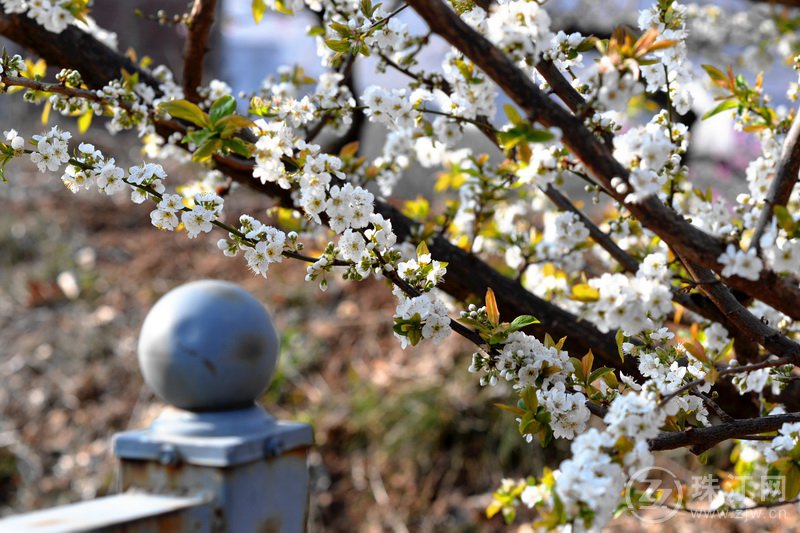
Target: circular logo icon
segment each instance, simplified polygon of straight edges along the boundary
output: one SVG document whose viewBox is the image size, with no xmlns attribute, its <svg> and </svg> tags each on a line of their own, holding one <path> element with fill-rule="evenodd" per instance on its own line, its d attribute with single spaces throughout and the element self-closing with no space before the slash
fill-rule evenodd
<svg viewBox="0 0 800 533">
<path fill-rule="evenodd" d="M 642 522 L 650 524 L 657 524 L 665 522 L 675 516 L 678 512 L 677 504 L 682 496 L 682 483 L 673 472 L 664 468 L 655 466 L 641 469 L 635 472 L 625 487 L 625 494 L 626 504 L 631 513 Z"/>
</svg>

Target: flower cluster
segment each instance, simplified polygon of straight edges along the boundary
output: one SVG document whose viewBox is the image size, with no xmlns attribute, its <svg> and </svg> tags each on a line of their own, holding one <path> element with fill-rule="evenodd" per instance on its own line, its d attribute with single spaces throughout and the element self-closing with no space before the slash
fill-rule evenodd
<svg viewBox="0 0 800 533">
<path fill-rule="evenodd" d="M 571 446 L 572 458 L 562 462 L 559 468 L 538 484 L 532 483 L 522 492 L 521 499 L 526 505 L 554 515 L 553 526 L 570 524 L 579 530 L 597 530 L 610 519 L 617 506 L 625 483 L 635 473 L 651 465 L 653 460 L 645 438 L 634 437 L 633 443 L 620 446 L 621 442 L 632 437 L 627 433 L 620 442 L 618 426 L 611 425 L 605 432 L 593 427 L 577 436 Z M 635 394 L 629 399 L 615 401 L 606 417 L 614 420 L 623 418 L 628 414 L 642 416 L 634 416 L 638 421 L 647 418 L 647 409 L 642 407 Z M 652 411 L 652 401 L 650 405 L 649 417 L 653 422 L 640 424 L 649 430 L 660 420 L 658 413 Z M 554 495 L 558 498 L 560 509 L 556 507 Z"/>
<path fill-rule="evenodd" d="M 710 42 L 709 54 L 726 54 L 714 44 L 724 32 L 749 51 L 742 62 L 753 65 L 759 38 L 788 56 L 800 46 L 799 23 L 758 8 L 727 19 L 718 10 L 661 0 L 638 14 L 639 35 L 619 27 L 607 40 L 554 30 L 560 23 L 541 1 L 497 0 L 486 10 L 474 2 L 450 1 L 453 11 L 521 68 L 519 75 L 565 104 L 574 128 L 548 127 L 560 121 L 525 107 L 504 106 L 508 124 L 497 124 L 497 85 L 457 47 L 444 50 L 437 72 L 425 54 L 430 34 L 415 34 L 402 5 L 394 11 L 367 0 L 267 0 L 254 3 L 254 15 L 267 8 L 287 13 L 309 8 L 319 13 L 319 25 L 309 29 L 327 72 L 314 79 L 301 66 L 281 67 L 264 81 L 245 112 L 229 84 L 219 79 L 197 89 L 200 102 L 188 102 L 170 70 L 158 66 L 146 76 L 134 73 L 89 90 L 79 72 L 65 68 L 52 86 L 42 82 L 34 64 L 3 54 L 0 69 L 1 91 L 24 90 L 25 101 L 45 104 L 85 126 L 92 115 L 105 116 L 108 130 L 137 129 L 148 156 L 202 164 L 198 180 L 169 193 L 162 165 L 144 162 L 126 169 L 88 143 L 69 152 L 71 134 L 57 127 L 27 140 L 11 128 L 0 143 L 0 174 L 7 161 L 27 154 L 40 171 L 63 171 L 62 181 L 72 192 L 92 188 L 109 195 L 130 190 L 134 203 L 152 203 L 151 224 L 165 231 L 185 230 L 190 239 L 219 227 L 228 234 L 216 244 L 226 256 L 242 255 L 251 271 L 265 277 L 271 265 L 289 258 L 307 262 L 306 279 L 325 289 L 333 273 L 345 279 L 388 278 L 397 298 L 392 327 L 403 348 L 425 340 L 442 341 L 454 328 L 479 345 L 470 366 L 482 385 L 505 385 L 519 400 L 502 408 L 515 415 L 522 437 L 548 445 L 553 438 L 572 440 L 572 457 L 539 482 L 504 483 L 500 491 L 545 514 L 547 527 L 600 528 L 613 514 L 626 480 L 653 460 L 646 444 L 663 430 L 707 427 L 713 405 L 711 386 L 722 375 L 742 394 L 778 390 L 792 379 L 790 365 L 745 371 L 737 361 L 775 361 L 761 352 L 747 358 L 730 338 L 742 333 L 705 320 L 706 310 L 682 290 L 701 290 L 669 248 L 673 243 L 642 215 L 652 206 L 664 207 L 727 245 L 713 268 L 724 277 L 758 281 L 767 266 L 785 283 L 800 270 L 800 191 L 770 207 L 775 219 L 757 230 L 793 118 L 791 110 L 771 106 L 760 76 L 752 87 L 744 76 L 704 66 L 716 88 L 729 90 L 706 116 L 735 109 L 737 130 L 755 134 L 761 155 L 748 165 L 730 163 L 746 175 L 748 191 L 731 200 L 691 182 L 686 162 L 690 131 L 674 117 L 692 108 L 693 73 L 687 43 Z M 424 243 L 448 241 L 510 278 L 542 299 L 616 337 L 620 356 L 640 371 L 635 379 L 606 367 L 594 368 L 594 354 L 571 358 L 563 340 L 537 339 L 526 328 L 537 321 L 526 314 L 504 323 L 490 289 L 484 306 L 469 305 L 456 325 L 448 315 L 448 302 L 439 293 L 449 265 L 434 259 Z M 222 198 L 233 185 L 221 180 L 225 163 L 250 169 L 252 178 L 281 197 L 266 223 L 244 213 L 235 227 L 225 223 Z M 376 204 L 377 191 L 388 196 L 404 173 L 416 162 L 436 178 L 434 191 L 448 195 L 446 202 L 408 201 L 401 227 L 419 247 L 397 242 L 387 204 Z M 0 0 L 5 13 L 22 13 L 57 32 L 84 14 L 86 0 Z M 374 56 L 377 71 L 399 71 L 411 81 L 404 88 L 367 87 L 357 100 L 346 82 L 359 56 Z M 318 138 L 344 137 L 361 110 L 370 121 L 386 128 L 385 143 L 363 156 L 356 141 L 327 154 Z M 800 424 L 787 424 L 770 444 L 757 444 L 772 464 L 796 461 Z M 748 311 L 792 339 L 800 330 L 791 318 L 755 300 Z M 473 152 L 470 135 L 479 132 L 492 142 L 487 154 Z M 303 254 L 298 231 L 325 249 L 314 257 Z M 579 178 L 585 182 L 586 197 L 559 199 Z M 176 132 L 164 139 L 156 133 L 156 123 L 169 116 Z M 726 491 L 718 495 L 721 508 L 749 503 Z M 650 96 L 666 95 L 665 109 L 652 114 Z M 588 429 L 590 412 L 602 412 L 603 427 Z M 573 89 L 554 83 L 551 68 L 559 69 Z M 612 156 L 626 171 L 607 177 L 603 169 L 614 167 Z M 594 47 L 600 52 L 584 67 L 584 53 Z M 586 154 L 609 157 L 595 167 Z M 747 36 L 750 14 L 760 27 Z"/>
<path fill-rule="evenodd" d="M 62 131 L 56 126 L 55 126 L 43 135 L 35 135 L 31 137 L 35 145 L 35 149 L 30 155 L 31 161 L 36 165 L 40 172 L 59 170 L 61 166 L 69 160 L 68 146 L 68 142 L 72 134 L 66 131 Z"/>
<path fill-rule="evenodd" d="M 486 22 L 488 38 L 509 55 L 524 66 L 532 68 L 539 60 L 540 53 L 550 44 L 552 37 L 550 30 L 550 19 L 546 11 L 537 3 L 524 0 L 501 0 L 491 10 Z"/>
<path fill-rule="evenodd" d="M 729 244 L 725 251 L 718 259 L 719 263 L 725 266 L 720 274 L 726 277 L 737 276 L 746 279 L 754 281 L 758 280 L 763 266 L 763 261 L 758 256 L 755 249 L 749 249 L 746 251 L 739 249 L 733 244 Z"/>
<path fill-rule="evenodd" d="M 784 423 L 779 430 L 778 435 L 770 442 L 769 446 L 764 451 L 764 457 L 768 463 L 773 463 L 779 460 L 780 458 L 785 457 L 798 450 L 798 445 L 800 442 L 800 422 Z"/>
<path fill-rule="evenodd" d="M 598 299 L 589 306 L 587 313 L 592 321 L 603 331 L 620 328 L 628 335 L 633 335 L 648 329 L 654 329 L 672 310 L 672 295 L 669 287 L 657 278 L 649 277 L 641 267 L 636 276 L 632 278 L 622 274 L 605 273 L 599 278 L 590 279 L 588 284 L 598 291 Z"/>
<path fill-rule="evenodd" d="M 69 24 L 76 20 L 70 8 L 77 9 L 80 2 L 74 1 L 52 0 L 0 0 L 4 11 L 9 14 L 24 13 L 29 17 L 33 19 L 47 30 L 54 33 L 59 33 L 66 29 Z"/>
<path fill-rule="evenodd" d="M 3 132 L 5 142 L 7 143 L 17 156 L 22 154 L 25 146 L 25 141 L 23 137 L 19 135 L 17 131 L 12 129 Z"/>
<path fill-rule="evenodd" d="M 371 121 L 381 123 L 398 131 L 406 130 L 413 127 L 417 114 L 413 109 L 411 102 L 407 96 L 405 89 L 390 90 L 374 85 L 368 87 L 362 96 L 362 100 L 366 108 L 366 114 Z"/>
<path fill-rule="evenodd" d="M 395 323 L 395 335 L 400 341 L 403 348 L 415 344 L 422 339 L 428 339 L 437 343 L 446 338 L 450 335 L 450 321 L 446 305 L 436 297 L 435 293 L 430 292 L 414 297 L 401 296 L 394 315 Z"/>
<path fill-rule="evenodd" d="M 638 23 L 640 30 L 656 29 L 662 38 L 673 42 L 672 46 L 653 52 L 658 61 L 654 64 L 641 66 L 642 74 L 647 83 L 647 90 L 651 92 L 659 90 L 667 91 L 674 109 L 682 115 L 690 110 L 693 100 L 690 84 L 693 78 L 691 61 L 688 60 L 686 17 L 687 7 L 674 0 L 665 2 L 660 2 L 640 12 Z"/>
<path fill-rule="evenodd" d="M 273 263 L 282 262 L 284 250 L 296 251 L 303 248 L 297 241 L 297 233 L 291 233 L 287 236 L 283 231 L 263 223 L 249 215 L 241 215 L 239 219 L 240 225 L 236 233 L 230 232 L 227 239 L 220 239 L 217 243 L 218 248 L 227 256 L 232 257 L 242 250 L 249 268 L 255 273 L 266 277 L 269 266 Z M 202 214 L 209 211 L 208 202 L 201 201 L 191 213 L 198 209 L 202 210 L 196 215 L 202 219 Z M 213 210 L 213 201 L 210 206 Z"/>
<path fill-rule="evenodd" d="M 745 394 L 749 392 L 762 392 L 769 386 L 772 394 L 777 395 L 784 389 L 791 379 L 792 365 L 783 365 L 736 373 L 732 379 L 732 383 L 741 394 Z M 740 363 L 734 358 L 730 363 L 731 368 L 737 367 Z M 772 357 L 773 360 L 778 358 Z"/>
<path fill-rule="evenodd" d="M 674 126 L 668 123 L 665 112 L 655 116 L 647 125 L 631 129 L 625 133 L 614 138 L 614 154 L 617 159 L 631 169 L 629 184 L 632 190 L 625 198 L 625 202 L 639 202 L 649 196 L 658 194 L 668 179 L 670 168 L 680 168 L 680 154 L 684 152 L 687 146 L 687 129 L 685 125 L 679 124 Z M 665 169 L 669 162 L 670 167 Z"/>
</svg>

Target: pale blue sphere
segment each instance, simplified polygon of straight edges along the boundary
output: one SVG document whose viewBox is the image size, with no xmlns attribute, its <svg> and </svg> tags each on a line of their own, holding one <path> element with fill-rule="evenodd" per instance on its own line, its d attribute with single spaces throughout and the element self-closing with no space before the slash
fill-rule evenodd
<svg viewBox="0 0 800 533">
<path fill-rule="evenodd" d="M 192 411 L 211 411 L 244 408 L 252 405 L 270 383 L 276 369 L 279 351 L 278 336 L 268 314 L 261 303 L 250 294 L 233 283 L 214 280 L 204 280 L 189 283 L 172 290 L 159 299 L 147 316 L 142 327 L 138 349 L 139 362 L 145 381 L 162 400 L 176 407 Z"/>
</svg>

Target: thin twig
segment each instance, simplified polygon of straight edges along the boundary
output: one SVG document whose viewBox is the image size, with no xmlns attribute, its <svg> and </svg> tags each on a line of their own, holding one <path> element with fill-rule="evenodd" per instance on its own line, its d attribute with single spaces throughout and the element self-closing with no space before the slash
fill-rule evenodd
<svg viewBox="0 0 800 533">
<path fill-rule="evenodd" d="M 708 516 L 718 516 L 722 513 L 737 513 L 760 509 L 779 507 L 781 506 L 793 504 L 800 502 L 800 497 L 792 500 L 775 502 L 767 502 L 749 507 L 733 508 L 727 508 L 723 510 L 692 509 L 683 507 L 666 504 L 659 506 L 672 510 L 683 512 L 688 512 L 695 516 L 699 515 Z"/>
<path fill-rule="evenodd" d="M 767 360 L 757 363 L 747 365 L 735 366 L 728 366 L 717 370 L 717 375 L 721 377 L 728 375 L 736 374 L 785 365 L 791 363 L 793 359 L 790 356 L 773 360 Z M 693 388 L 704 384 L 706 381 L 705 377 L 693 380 L 664 396 L 659 403 L 659 407 L 663 406 L 673 398 Z"/>
<path fill-rule="evenodd" d="M 735 419 L 729 414 L 725 411 L 711 398 L 695 389 L 691 392 L 697 396 L 700 397 L 709 408 L 724 422 L 733 422 Z"/>
</svg>

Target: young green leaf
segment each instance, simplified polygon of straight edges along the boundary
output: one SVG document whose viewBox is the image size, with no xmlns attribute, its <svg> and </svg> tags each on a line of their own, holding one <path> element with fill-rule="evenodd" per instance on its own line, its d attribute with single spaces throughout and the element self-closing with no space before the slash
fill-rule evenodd
<svg viewBox="0 0 800 533">
<path fill-rule="evenodd" d="M 736 100 L 730 99 L 732 100 L 726 100 L 717 105 L 716 107 L 709 111 L 705 113 L 702 117 L 703 120 L 707 119 L 713 116 L 728 110 L 735 108 L 739 106 L 739 102 Z"/>
<path fill-rule="evenodd" d="M 509 326 L 508 331 L 510 333 L 521 329 L 529 325 L 540 323 L 540 321 L 534 317 L 530 315 L 522 315 L 517 317 L 513 320 Z"/>
<path fill-rule="evenodd" d="M 235 112 L 236 108 L 236 99 L 231 95 L 224 95 L 215 101 L 212 105 L 209 111 L 209 119 L 212 125 L 216 124 L 218 120 Z"/>
<path fill-rule="evenodd" d="M 161 103 L 158 107 L 160 111 L 168 113 L 173 117 L 177 119 L 184 120 L 201 127 L 209 127 L 209 122 L 208 117 L 204 111 L 195 104 L 186 100 L 174 100 Z"/>
</svg>

